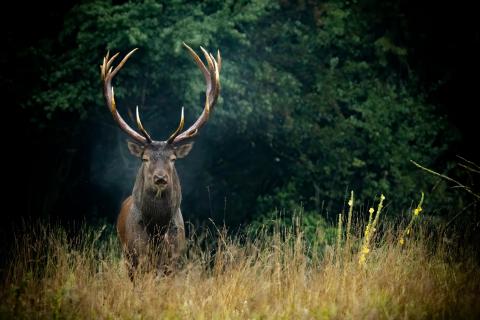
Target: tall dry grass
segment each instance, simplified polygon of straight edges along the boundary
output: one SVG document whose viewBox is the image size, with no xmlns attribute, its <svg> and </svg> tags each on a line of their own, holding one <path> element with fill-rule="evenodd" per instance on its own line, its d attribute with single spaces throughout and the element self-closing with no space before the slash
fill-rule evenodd
<svg viewBox="0 0 480 320">
<path fill-rule="evenodd" d="M 365 228 L 353 225 L 351 217 L 347 222 L 348 236 L 340 226 L 341 236 L 331 245 L 304 237 L 299 220 L 289 229 L 278 224 L 273 228 L 262 228 L 245 236 L 229 237 L 224 230 L 218 230 L 217 234 L 192 236 L 182 266 L 171 275 L 158 278 L 154 272 L 137 273 L 135 285 L 129 280 L 117 240 L 114 234 L 103 229 L 86 229 L 76 237 L 68 237 L 64 228 L 39 224 L 27 228 L 16 241 L 16 247 L 0 289 L 0 318 L 29 319 L 248 319 L 364 319 L 480 318 L 480 267 L 467 251 L 461 256 L 438 237 L 434 237 L 419 226 L 413 226 L 408 238 L 401 245 L 398 240 L 404 235 L 403 230 L 383 225 L 383 231 L 370 234 L 368 255 L 361 264 L 359 259 L 364 243 Z M 320 240 L 323 230 L 318 230 Z"/>
</svg>

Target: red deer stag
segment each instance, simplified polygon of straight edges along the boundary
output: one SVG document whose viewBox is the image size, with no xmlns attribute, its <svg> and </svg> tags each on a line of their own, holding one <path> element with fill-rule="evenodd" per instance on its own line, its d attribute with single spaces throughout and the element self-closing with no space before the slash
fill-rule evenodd
<svg viewBox="0 0 480 320">
<path fill-rule="evenodd" d="M 127 54 L 119 64 L 113 69 L 112 64 L 118 53 L 110 58 L 108 52 L 104 59 L 101 68 L 101 75 L 103 80 L 105 101 L 115 121 L 119 126 L 134 142 L 128 141 L 128 147 L 131 153 L 142 160 L 131 195 L 123 203 L 117 221 L 117 230 L 129 267 L 129 275 L 132 280 L 140 259 L 153 247 L 158 249 L 154 262 L 158 270 L 167 271 L 178 257 L 185 241 L 184 223 L 180 207 L 182 198 L 180 182 L 174 164 L 175 159 L 185 157 L 191 149 L 193 144 L 192 139 L 198 135 L 199 131 L 206 123 L 212 111 L 220 93 L 219 73 L 221 68 L 221 59 L 219 50 L 216 58 L 201 47 L 207 63 L 206 67 L 200 57 L 188 46 L 184 43 L 185 47 L 193 58 L 203 74 L 206 82 L 206 95 L 204 108 L 202 113 L 192 126 L 182 132 L 184 125 L 184 112 L 182 108 L 179 126 L 166 141 L 154 141 L 142 125 L 137 105 L 136 116 L 138 132 L 131 128 L 117 111 L 112 80 L 136 49 Z"/>
</svg>

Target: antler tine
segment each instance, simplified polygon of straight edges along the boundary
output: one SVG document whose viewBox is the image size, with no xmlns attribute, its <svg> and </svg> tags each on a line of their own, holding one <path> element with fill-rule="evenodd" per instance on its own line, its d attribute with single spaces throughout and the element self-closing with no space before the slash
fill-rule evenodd
<svg viewBox="0 0 480 320">
<path fill-rule="evenodd" d="M 106 69 L 110 69 L 111 67 L 111 65 L 116 58 L 118 57 L 119 53 L 115 53 L 117 54 L 113 55 L 109 60 L 107 55 L 107 62 Z"/>
<path fill-rule="evenodd" d="M 211 73 L 211 71 L 213 68 L 213 63 L 211 57 L 211 55 L 202 47 L 200 47 L 201 50 L 204 55 L 205 58 L 207 62 L 208 66 L 209 73 Z"/>
<path fill-rule="evenodd" d="M 142 123 L 140 119 L 139 110 L 138 106 L 136 106 L 136 119 L 137 125 L 139 129 L 146 139 L 148 143 L 151 143 L 152 141 L 151 137 L 148 133 L 144 128 Z"/>
<path fill-rule="evenodd" d="M 220 50 L 217 50 L 217 58 L 218 72 L 220 72 L 222 67 L 222 61 L 220 53 Z"/>
<path fill-rule="evenodd" d="M 183 42 L 183 46 L 187 49 L 190 54 L 194 59 L 197 65 L 200 69 L 204 75 L 206 81 L 208 81 L 209 76 L 209 72 L 203 62 L 193 49 Z"/>
<path fill-rule="evenodd" d="M 194 124 L 185 131 L 179 134 L 175 131 L 176 136 L 171 141 L 172 136 L 166 141 L 169 143 L 177 143 L 195 137 L 208 120 L 211 112 L 212 111 L 220 93 L 220 85 L 219 74 L 221 66 L 221 60 L 220 51 L 217 51 L 217 62 L 213 56 L 202 47 L 200 47 L 207 62 L 208 69 L 198 55 L 187 45 L 184 42 L 184 45 L 205 77 L 206 86 L 205 99 L 205 105 L 201 114 Z"/>
<path fill-rule="evenodd" d="M 111 65 L 116 58 L 119 54 L 120 53 L 117 53 L 109 59 L 109 51 L 107 51 L 107 53 L 103 60 L 103 63 L 101 67 L 102 80 L 104 80 L 107 76 L 107 75 L 111 73 Z M 108 73 L 107 71 L 108 69 Z"/>
<path fill-rule="evenodd" d="M 214 68 L 212 69 L 211 76 L 212 79 L 211 80 L 215 85 L 214 90 L 210 93 L 212 93 L 212 98 L 215 99 L 215 104 L 217 97 L 218 99 L 219 91 L 219 70 L 218 63 L 214 60 L 216 59 L 211 59 L 213 60 Z"/>
<path fill-rule="evenodd" d="M 102 81 L 105 80 L 106 73 L 105 69 L 106 71 L 106 59 L 108 58 L 108 54 L 109 54 L 107 51 L 107 55 L 103 58 L 103 62 L 101 66 L 100 64 L 101 77 Z"/>
<path fill-rule="evenodd" d="M 167 143 L 170 144 L 173 142 L 176 137 L 180 134 L 183 129 L 184 125 L 184 107 L 182 107 L 181 112 L 181 116 L 179 125 L 175 132 L 168 138 Z"/>
<path fill-rule="evenodd" d="M 111 77 L 113 78 L 123 66 L 133 53 L 139 49 L 137 48 L 135 48 L 129 52 L 115 68 L 111 73 Z M 117 54 L 111 58 L 109 62 L 108 67 L 111 64 L 118 54 Z"/>
<path fill-rule="evenodd" d="M 147 144 L 151 142 L 150 136 L 148 134 L 143 136 L 134 130 L 126 123 L 117 110 L 114 93 L 114 90 L 111 82 L 113 78 L 123 66 L 131 55 L 138 49 L 135 48 L 125 56 L 119 64 L 112 70 L 111 66 L 113 62 L 118 55 L 118 53 L 113 56 L 109 59 L 109 52 L 104 58 L 103 63 L 101 67 L 102 78 L 104 83 L 104 94 L 106 103 L 115 121 L 123 131 L 129 135 L 132 139 L 142 144 Z"/>
</svg>

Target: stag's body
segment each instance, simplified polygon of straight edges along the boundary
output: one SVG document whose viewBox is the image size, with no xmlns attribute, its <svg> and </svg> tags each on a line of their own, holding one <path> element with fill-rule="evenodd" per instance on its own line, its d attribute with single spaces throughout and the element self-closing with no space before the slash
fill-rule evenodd
<svg viewBox="0 0 480 320">
<path fill-rule="evenodd" d="M 183 218 L 180 207 L 181 199 L 181 191 L 179 186 L 170 190 L 166 190 L 159 200 L 149 195 L 143 196 L 141 192 L 137 192 L 128 197 L 123 203 L 117 221 L 117 231 L 122 244 L 130 251 L 140 251 L 151 237 L 158 236 L 159 231 L 164 231 L 170 241 L 175 239 L 174 243 L 180 248 L 183 243 L 185 235 Z M 141 187 L 137 185 L 140 177 L 137 177 L 137 182 L 133 190 L 137 190 Z M 158 230 L 154 230 L 151 226 L 155 226 Z"/>
<path fill-rule="evenodd" d="M 161 234 L 162 233 L 149 230 L 148 226 L 144 226 L 142 222 L 143 219 L 141 209 L 134 205 L 133 196 L 129 196 L 123 203 L 120 213 L 117 220 L 117 230 L 121 243 L 126 247 L 127 251 L 132 253 L 137 252 L 142 252 L 147 245 L 149 240 Z M 175 244 L 175 248 L 180 248 L 184 245 L 185 236 L 183 218 L 179 208 L 168 221 L 162 220 L 161 223 L 152 222 L 152 225 L 165 230 L 164 236 L 168 239 L 170 243 Z"/>
<path fill-rule="evenodd" d="M 193 144 L 192 140 L 207 121 L 220 93 L 219 73 L 221 65 L 220 52 L 217 53 L 217 60 L 202 48 L 207 63 L 207 67 L 191 48 L 184 44 L 187 49 L 204 75 L 207 87 L 205 105 L 202 113 L 192 126 L 182 132 L 184 124 L 183 107 L 179 127 L 166 141 L 156 141 L 152 139 L 142 125 L 137 106 L 136 113 L 136 119 L 139 133 L 131 128 L 123 119 L 117 111 L 113 88 L 111 83 L 113 78 L 123 66 L 136 49 L 127 54 L 117 67 L 110 67 L 118 54 L 109 59 L 108 53 L 101 67 L 101 73 L 104 84 L 104 92 L 106 103 L 115 120 L 120 127 L 134 142 L 127 142 L 131 153 L 142 160 L 136 179 L 132 194 L 123 203 L 117 222 L 117 230 L 128 264 L 131 280 L 142 257 L 153 258 L 155 260 L 148 259 L 162 272 L 168 271 L 172 267 L 179 256 L 185 241 L 185 231 L 183 219 L 180 207 L 182 198 L 180 183 L 174 164 L 175 159 L 185 157 L 189 152 Z"/>
<path fill-rule="evenodd" d="M 180 207 L 182 197 L 180 183 L 175 168 L 173 168 L 172 182 L 158 195 L 145 189 L 144 172 L 144 165 L 143 163 L 138 172 L 132 195 L 123 202 L 117 221 L 117 231 L 127 257 L 130 277 L 133 277 L 133 273 L 139 262 L 139 257 L 147 256 L 152 247 L 157 246 L 155 254 L 157 269 L 167 272 L 167 268 L 172 267 L 179 254 L 184 246 L 185 236 L 184 222 Z"/>
</svg>

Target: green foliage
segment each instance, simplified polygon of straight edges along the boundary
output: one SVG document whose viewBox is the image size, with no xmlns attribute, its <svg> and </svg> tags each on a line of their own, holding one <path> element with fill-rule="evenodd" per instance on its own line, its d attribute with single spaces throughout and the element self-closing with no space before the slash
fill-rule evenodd
<svg viewBox="0 0 480 320">
<path fill-rule="evenodd" d="M 404 207 L 418 190 L 427 190 L 432 182 L 410 164 L 410 158 L 430 167 L 446 149 L 451 139 L 445 133 L 448 128 L 445 121 L 425 99 L 407 65 L 409 51 L 396 42 L 395 36 L 379 28 L 379 23 L 356 2 L 330 1 L 323 3 L 274 2 L 261 0 L 192 2 L 179 0 L 130 2 L 119 4 L 102 1 L 92 1 L 76 6 L 66 18 L 64 29 L 57 42 L 60 49 L 42 48 L 45 61 L 43 84 L 30 100 L 30 106 L 45 111 L 48 118 L 68 111 L 95 118 L 106 113 L 101 95 L 98 66 L 107 50 L 125 53 L 135 47 L 141 48 L 117 77 L 115 84 L 121 112 L 139 103 L 147 126 L 157 139 L 164 138 L 177 122 L 180 106 L 185 105 L 189 123 L 202 109 L 204 85 L 198 71 L 180 45 L 183 41 L 196 48 L 201 45 L 211 50 L 221 49 L 224 62 L 221 74 L 222 94 L 213 119 L 202 134 L 205 159 L 194 179 L 207 185 L 214 181 L 216 189 L 225 192 L 216 198 L 222 203 L 227 197 L 232 223 L 242 223 L 256 212 L 263 213 L 274 208 L 290 210 L 300 202 L 307 212 L 314 212 L 323 202 L 327 209 L 336 212 L 346 187 L 363 191 L 358 197 L 360 201 L 373 196 L 379 190 L 398 199 L 395 208 Z M 189 201 L 199 204 L 205 197 L 204 187 L 190 191 Z M 201 216 L 209 210 L 200 204 L 189 208 Z"/>
<path fill-rule="evenodd" d="M 317 212 L 310 211 L 306 213 L 301 206 L 296 206 L 293 211 L 287 210 L 276 211 L 258 215 L 248 227 L 248 235 L 255 237 L 260 233 L 266 233 L 271 235 L 276 234 L 284 235 L 289 234 L 295 234 L 297 237 L 300 236 L 308 243 L 317 247 L 316 249 L 323 251 L 327 245 L 332 246 L 335 242 L 338 233 L 336 227 L 330 224 Z"/>
</svg>

